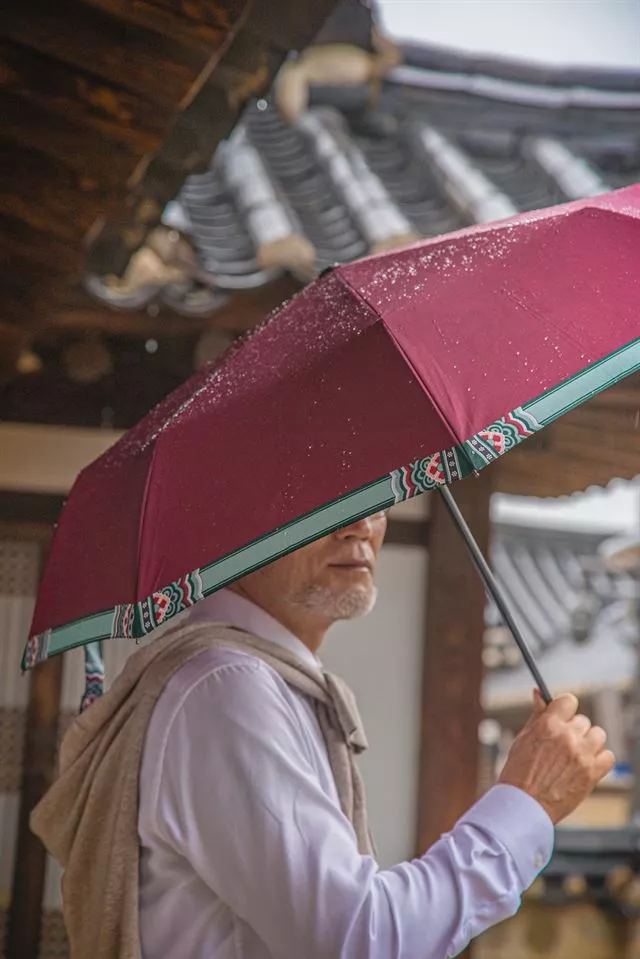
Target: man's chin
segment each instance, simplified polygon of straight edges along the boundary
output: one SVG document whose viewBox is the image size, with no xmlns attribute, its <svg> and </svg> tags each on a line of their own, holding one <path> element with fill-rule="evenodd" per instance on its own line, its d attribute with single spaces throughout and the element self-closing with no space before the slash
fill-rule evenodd
<svg viewBox="0 0 640 959">
<path fill-rule="evenodd" d="M 347 595 L 343 596 L 341 601 L 342 615 L 338 618 L 345 619 L 350 619 L 368 615 L 374 608 L 377 598 L 378 593 L 377 588 L 375 586 L 365 589 L 355 590 Z"/>
<path fill-rule="evenodd" d="M 373 585 L 336 589 L 318 585 L 309 588 L 304 595 L 297 600 L 297 604 L 331 621 L 351 619 L 366 615 L 373 609 L 377 598 L 377 588 Z"/>
</svg>

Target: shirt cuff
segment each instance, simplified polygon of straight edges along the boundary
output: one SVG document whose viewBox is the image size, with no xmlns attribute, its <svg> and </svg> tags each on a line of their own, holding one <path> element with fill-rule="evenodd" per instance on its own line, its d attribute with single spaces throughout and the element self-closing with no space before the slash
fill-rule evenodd
<svg viewBox="0 0 640 959">
<path fill-rule="evenodd" d="M 541 805 L 524 791 L 514 786 L 506 784 L 496 784 L 462 818 L 460 822 L 475 826 L 499 841 L 512 856 L 523 884 L 523 890 L 528 888 L 551 858 L 555 835 L 552 821 Z"/>
</svg>

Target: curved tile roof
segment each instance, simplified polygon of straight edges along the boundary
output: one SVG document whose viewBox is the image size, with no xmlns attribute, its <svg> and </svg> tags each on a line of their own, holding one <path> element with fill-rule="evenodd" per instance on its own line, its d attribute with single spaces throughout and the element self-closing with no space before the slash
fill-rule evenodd
<svg viewBox="0 0 640 959">
<path fill-rule="evenodd" d="M 445 74 L 452 73 L 469 77 L 480 75 L 502 80 L 549 87 L 571 87 L 575 86 L 599 90 L 640 92 L 640 70 L 600 67 L 558 66 L 519 60 L 514 58 L 471 53 L 454 48 L 420 42 L 404 42 L 401 46 L 404 64 L 425 71 L 430 70 Z"/>
<path fill-rule="evenodd" d="M 610 574 L 605 567 L 600 549 L 603 542 L 610 538 L 607 534 L 556 530 L 498 524 L 493 527 L 491 553 L 492 565 L 518 622 L 550 687 L 590 690 L 610 685 L 623 686 L 629 682 L 634 673 L 637 655 L 633 646 L 638 628 L 633 611 L 638 585 L 629 574 Z M 531 684 L 530 676 L 495 606 L 489 605 L 486 612 L 485 659 L 489 671 L 485 686 L 486 701 L 490 709 L 529 699 Z"/>
<path fill-rule="evenodd" d="M 209 171 L 189 178 L 175 201 L 165 211 L 165 223 L 189 236 L 201 269 L 197 279 L 173 285 L 164 300 L 181 305 L 182 310 L 216 308 L 215 290 L 225 293 L 263 286 L 283 272 L 291 272 L 303 283 L 331 265 L 413 237 L 443 234 L 467 223 L 488 220 L 615 188 L 640 179 L 640 137 L 636 120 L 640 101 L 640 71 L 554 70 L 419 45 L 404 46 L 405 64 L 394 71 L 384 88 L 378 111 L 366 111 L 368 91 L 358 88 L 313 88 L 310 110 L 295 127 L 281 120 L 272 98 L 251 104 L 235 134 L 218 149 Z M 92 276 L 91 293 L 123 309 L 130 305 L 117 289 Z M 135 295 L 135 308 L 159 294 L 155 285 Z"/>
</svg>

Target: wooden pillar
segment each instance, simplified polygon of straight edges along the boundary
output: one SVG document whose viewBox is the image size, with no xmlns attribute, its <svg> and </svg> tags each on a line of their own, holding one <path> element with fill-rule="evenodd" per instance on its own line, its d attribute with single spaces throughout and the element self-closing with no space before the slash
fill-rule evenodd
<svg viewBox="0 0 640 959">
<path fill-rule="evenodd" d="M 28 707 L 14 874 L 5 948 L 7 959 L 38 959 L 46 862 L 47 854 L 42 844 L 29 828 L 29 815 L 53 781 L 57 751 L 57 734 L 62 682 L 63 656 L 56 656 L 34 668 L 31 678 Z"/>
<path fill-rule="evenodd" d="M 480 698 L 483 669 L 482 662 L 485 598 L 484 589 L 462 539 L 438 493 L 431 494 L 429 527 L 427 532 L 428 556 L 427 605 L 424 640 L 420 762 L 418 792 L 417 854 L 423 854 L 474 802 L 477 795 L 479 760 L 478 726 L 482 717 Z M 452 492 L 485 556 L 488 552 L 490 529 L 490 469 L 454 485 Z M 470 947 L 461 955 L 470 959 Z"/>
<path fill-rule="evenodd" d="M 5 959 L 37 959 L 39 952 L 44 885 L 47 854 L 42 844 L 29 828 L 29 814 L 53 781 L 57 756 L 57 737 L 63 673 L 63 656 L 57 656 L 37 666 L 31 673 L 27 711 L 17 836 L 12 888 L 5 940 Z M 37 509 L 32 510 L 32 522 L 5 522 L 3 517 L 12 514 L 7 494 L 0 494 L 0 533 L 22 540 L 35 540 L 40 546 L 41 566 L 48 551 L 52 530 L 45 513 L 39 517 Z"/>
<path fill-rule="evenodd" d="M 438 494 L 431 495 L 431 508 L 427 539 L 429 549 L 426 624 L 425 630 L 418 811 L 418 852 L 423 854 L 476 800 L 479 762 L 478 726 L 482 716 L 480 701 L 485 598 L 484 589 L 459 534 Z M 487 554 L 489 539 L 490 469 L 454 485 L 452 492 L 483 552 Z"/>
</svg>

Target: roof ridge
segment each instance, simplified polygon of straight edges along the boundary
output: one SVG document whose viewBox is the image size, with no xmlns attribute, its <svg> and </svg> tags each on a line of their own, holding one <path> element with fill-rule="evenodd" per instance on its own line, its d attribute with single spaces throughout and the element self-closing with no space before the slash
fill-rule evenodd
<svg viewBox="0 0 640 959">
<path fill-rule="evenodd" d="M 597 66 L 560 66 L 505 56 L 470 52 L 456 47 L 411 41 L 399 42 L 404 65 L 441 72 L 479 74 L 500 79 L 544 86 L 588 86 L 596 89 L 640 92 L 640 69 Z"/>
</svg>

